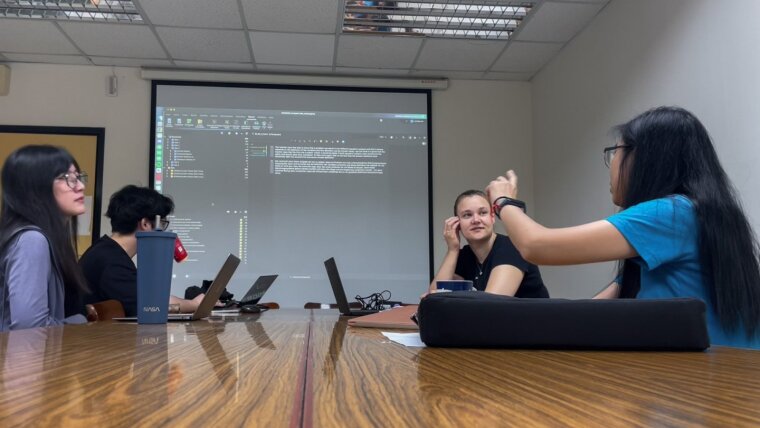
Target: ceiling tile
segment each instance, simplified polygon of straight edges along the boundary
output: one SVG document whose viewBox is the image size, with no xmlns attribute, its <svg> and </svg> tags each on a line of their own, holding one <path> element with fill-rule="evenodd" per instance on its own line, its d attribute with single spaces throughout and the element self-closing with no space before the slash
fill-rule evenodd
<svg viewBox="0 0 760 428">
<path fill-rule="evenodd" d="M 257 63 L 276 64 L 332 66 L 335 40 L 334 35 L 312 35 L 288 33 L 250 32 L 254 57 Z"/>
<path fill-rule="evenodd" d="M 189 61 L 175 60 L 174 62 L 178 67 L 183 68 L 203 70 L 214 70 L 237 71 L 254 71 L 252 63 L 234 63 L 212 62 Z"/>
<path fill-rule="evenodd" d="M 225 30 L 195 29 L 158 27 L 155 29 L 174 59 L 188 60 L 234 62 L 247 62 L 251 61 L 249 50 L 245 37 L 244 31 Z"/>
<path fill-rule="evenodd" d="M 25 53 L 52 54 L 80 54 L 76 47 L 71 44 L 58 29 L 53 22 L 47 21 L 34 21 L 27 19 L 7 19 L 5 18 L 0 20 L 0 51 L 6 52 Z"/>
<path fill-rule="evenodd" d="M 364 36 L 358 35 L 354 36 L 343 35 L 339 37 L 336 64 L 340 66 L 375 68 L 402 68 L 411 66 L 417 54 L 423 39 L 418 38 L 402 37 Z"/>
<path fill-rule="evenodd" d="M 535 73 L 504 72 L 489 72 L 484 75 L 483 79 L 492 80 L 518 81 L 530 81 Z"/>
<path fill-rule="evenodd" d="M 531 72 L 536 72 L 540 69 L 561 50 L 564 44 L 558 43 L 534 43 L 513 41 L 492 67 L 491 71 Z"/>
<path fill-rule="evenodd" d="M 9 61 L 16 62 L 45 63 L 63 64 L 82 65 L 93 65 L 85 56 L 67 55 L 56 55 L 34 54 L 19 54 L 7 53 L 3 56 Z"/>
<path fill-rule="evenodd" d="M 66 34 L 88 55 L 121 57 L 166 58 L 166 55 L 149 27 L 144 25 L 111 24 L 105 23 L 84 23 L 62 22 L 60 24 Z"/>
<path fill-rule="evenodd" d="M 421 54 L 414 66 L 415 69 L 442 70 L 483 71 L 492 64 L 505 45 L 506 41 L 458 40 L 428 39 L 422 48 Z"/>
<path fill-rule="evenodd" d="M 272 71 L 292 73 L 296 74 L 299 73 L 308 73 L 327 74 L 332 71 L 332 67 L 326 66 L 310 66 L 292 65 L 270 64 L 257 64 L 257 70 L 262 71 Z"/>
<path fill-rule="evenodd" d="M 91 57 L 92 62 L 97 65 L 104 66 L 136 67 L 171 67 L 172 65 L 171 61 L 167 60 L 157 59 L 125 58 L 103 57 Z"/>
<path fill-rule="evenodd" d="M 466 79 L 528 80 L 560 51 L 563 45 L 589 23 L 609 0 L 539 0 L 534 12 L 505 50 L 506 41 L 486 40 L 454 40 L 395 37 L 385 35 L 339 34 L 342 0 L 141 0 L 137 4 L 154 26 L 96 22 L 54 22 L 11 18 L 0 21 L 0 61 L 162 67 L 233 71 L 370 76 L 427 76 Z"/>
<path fill-rule="evenodd" d="M 338 0 L 242 0 L 245 17 L 249 30 L 275 31 L 309 33 L 324 33 L 335 34 L 338 23 L 338 15 L 339 5 L 343 3 Z"/>
<path fill-rule="evenodd" d="M 558 42 L 567 42 L 585 27 L 597 14 L 604 4 L 570 3 L 555 3 L 545 2 L 535 11 L 535 15 L 525 22 L 514 40 L 529 41 Z"/>
<path fill-rule="evenodd" d="M 237 1 L 233 0 L 141 0 L 140 3 L 152 24 L 159 25 L 185 27 L 194 27 L 224 29 L 243 29 Z"/>
</svg>

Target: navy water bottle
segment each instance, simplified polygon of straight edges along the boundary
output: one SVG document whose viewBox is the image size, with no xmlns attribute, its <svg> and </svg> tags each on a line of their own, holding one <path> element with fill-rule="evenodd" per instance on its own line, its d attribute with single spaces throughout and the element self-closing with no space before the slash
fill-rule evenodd
<svg viewBox="0 0 760 428">
<path fill-rule="evenodd" d="M 167 322 L 168 308 L 171 286 L 174 250 L 177 235 L 173 232 L 157 231 L 137 232 L 137 316 L 139 324 L 159 324 Z"/>
</svg>

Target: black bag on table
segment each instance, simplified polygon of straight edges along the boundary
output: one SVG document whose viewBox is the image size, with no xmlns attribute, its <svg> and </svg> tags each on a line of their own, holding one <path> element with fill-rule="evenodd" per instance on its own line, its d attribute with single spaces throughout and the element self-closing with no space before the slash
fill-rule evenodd
<svg viewBox="0 0 760 428">
<path fill-rule="evenodd" d="M 580 349 L 617 350 L 661 350 L 702 351 L 710 346 L 706 323 L 706 307 L 704 301 L 689 298 L 661 299 L 568 300 L 564 299 L 523 299 L 480 292 L 460 291 L 427 295 L 420 303 L 417 315 L 421 339 L 426 345 L 435 347 L 501 348 Z"/>
<path fill-rule="evenodd" d="M 185 291 L 184 298 L 187 300 L 191 300 L 198 296 L 199 294 L 203 293 L 207 293 L 210 286 L 213 282 L 212 280 L 202 280 L 202 287 L 194 286 L 187 287 Z M 233 301 L 234 294 L 229 292 L 225 289 L 220 296 L 219 301 L 225 304 L 227 304 Z M 221 309 L 218 306 L 217 309 Z"/>
</svg>

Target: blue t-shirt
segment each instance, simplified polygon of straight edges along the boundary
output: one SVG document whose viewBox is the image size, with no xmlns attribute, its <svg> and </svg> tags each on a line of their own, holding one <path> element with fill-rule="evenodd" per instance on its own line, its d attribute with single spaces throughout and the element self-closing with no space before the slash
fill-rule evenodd
<svg viewBox="0 0 760 428">
<path fill-rule="evenodd" d="M 606 219 L 617 228 L 639 255 L 634 261 L 641 266 L 641 286 L 637 298 L 645 299 L 687 297 L 699 298 L 705 302 L 707 307 L 706 318 L 711 344 L 760 349 L 760 337 L 748 339 L 743 329 L 731 334 L 722 328 L 713 306 L 708 286 L 703 282 L 699 260 L 698 235 L 698 224 L 693 203 L 681 194 L 637 204 Z"/>
</svg>

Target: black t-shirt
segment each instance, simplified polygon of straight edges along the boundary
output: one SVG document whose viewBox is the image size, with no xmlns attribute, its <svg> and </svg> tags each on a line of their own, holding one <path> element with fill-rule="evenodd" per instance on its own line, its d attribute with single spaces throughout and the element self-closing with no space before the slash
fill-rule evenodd
<svg viewBox="0 0 760 428">
<path fill-rule="evenodd" d="M 82 292 L 77 289 L 72 289 L 68 287 L 64 287 L 64 316 L 69 317 L 78 314 L 87 315 L 85 308 L 84 300 L 82 297 L 83 292 Z"/>
<path fill-rule="evenodd" d="M 467 280 L 472 280 L 475 288 L 481 291 L 485 291 L 492 270 L 497 266 L 504 265 L 512 265 L 524 272 L 524 277 L 514 297 L 529 298 L 549 298 L 549 293 L 543 283 L 538 267 L 524 260 L 508 236 L 497 234 L 492 248 L 482 265 L 479 264 L 475 255 L 468 244 L 459 251 L 455 273 Z"/>
<path fill-rule="evenodd" d="M 84 253 L 79 262 L 92 293 L 85 297 L 85 303 L 94 303 L 106 300 L 113 299 L 120 301 L 123 305 L 126 316 L 136 316 L 137 296 L 137 289 L 136 280 L 137 272 L 136 267 L 127 253 L 119 244 L 108 236 L 105 235 L 99 239 Z"/>
</svg>

